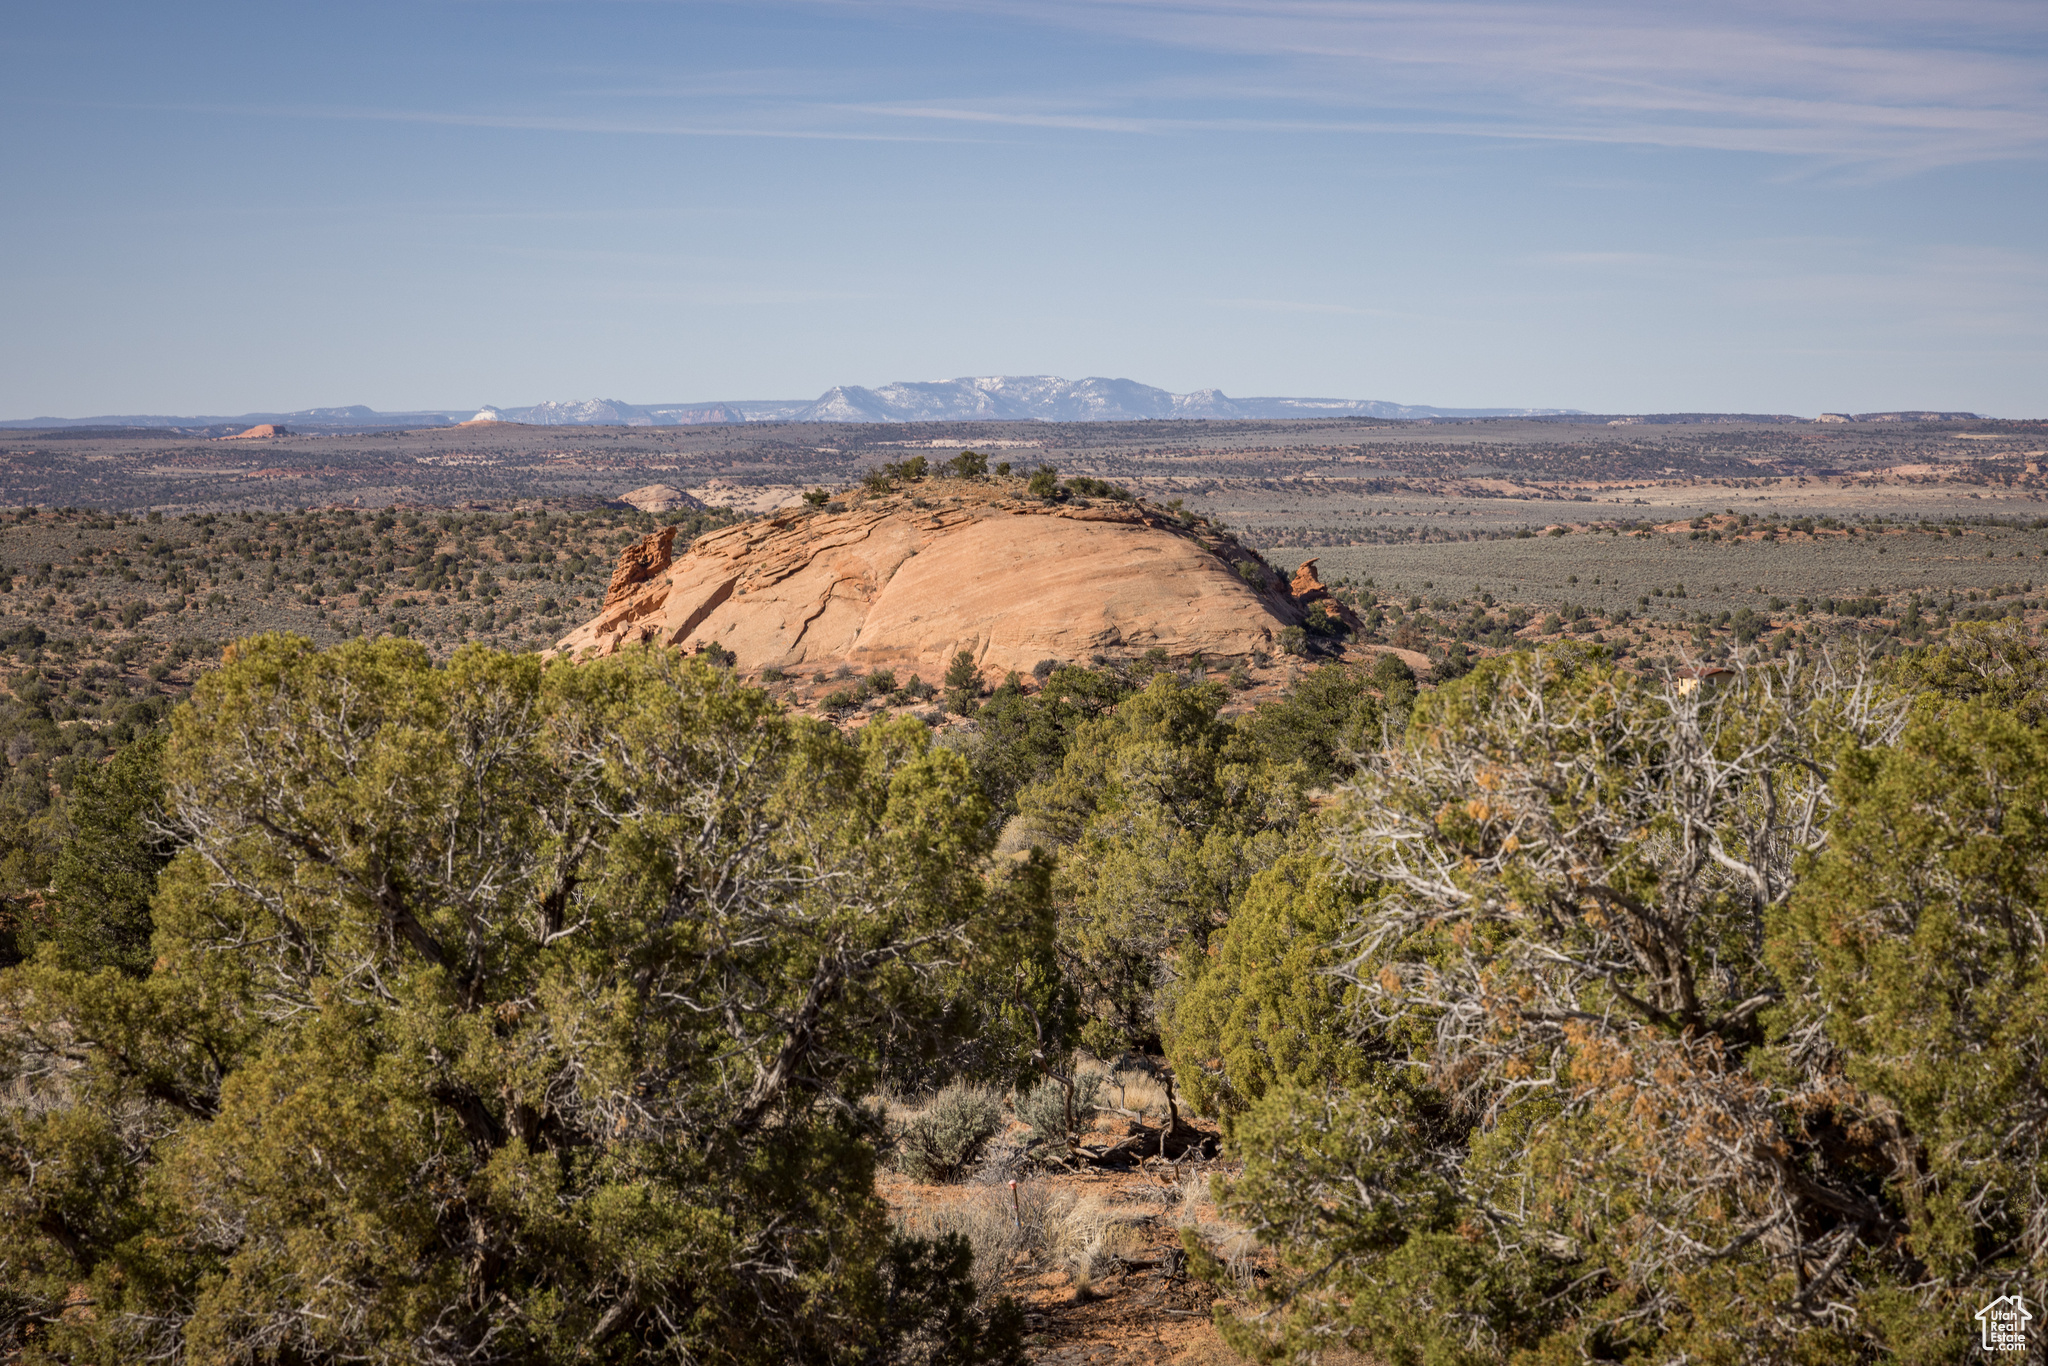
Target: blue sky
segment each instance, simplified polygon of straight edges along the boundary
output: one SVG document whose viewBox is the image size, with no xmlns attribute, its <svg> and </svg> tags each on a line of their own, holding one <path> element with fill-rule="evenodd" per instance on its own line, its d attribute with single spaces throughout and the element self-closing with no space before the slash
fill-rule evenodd
<svg viewBox="0 0 2048 1366">
<path fill-rule="evenodd" d="M 810 396 L 830 385 L 1007 373 L 1125 376 L 1169 388 L 1617 411 L 1961 408 L 2014 417 L 2048 414 L 2048 4 L 2025 3 L 1380 3 L 1375 0 L 752 0 L 495 0 L 161 5 L 9 5 L 0 32 L 0 416 L 267 410 L 359 402 L 390 410 L 605 396 L 637 402 Z"/>
</svg>

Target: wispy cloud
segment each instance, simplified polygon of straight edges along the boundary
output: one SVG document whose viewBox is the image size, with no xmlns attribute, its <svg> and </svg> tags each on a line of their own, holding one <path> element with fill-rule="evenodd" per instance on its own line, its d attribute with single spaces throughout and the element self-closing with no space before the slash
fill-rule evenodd
<svg viewBox="0 0 2048 1366">
<path fill-rule="evenodd" d="M 1404 316 L 1389 310 L 1362 308 L 1338 303 L 1254 298 L 1216 298 L 1202 301 L 1211 306 L 1262 312 L 1290 314 L 1320 314 L 1389 317 Z"/>
<path fill-rule="evenodd" d="M 790 6 L 867 15 L 921 11 L 1084 33 L 1192 58 L 1144 65 L 1123 83 L 1025 76 L 1025 85 L 962 97 L 944 69 L 892 73 L 885 84 L 908 97 L 875 99 L 876 73 L 848 68 L 810 75 L 760 66 L 606 83 L 600 71 L 576 67 L 545 108 L 481 110 L 320 104 L 180 105 L 188 111 L 612 136 L 866 142 L 979 142 L 1032 133 L 1160 138 L 1208 134 L 1381 136 L 1653 147 L 1772 155 L 1793 167 L 1873 177 L 1974 163 L 2048 158 L 2048 4 L 1955 0 L 1933 7 L 1893 0 L 1676 1 L 1666 0 L 1351 0 L 785 0 Z"/>
<path fill-rule="evenodd" d="M 416 124 L 492 129 L 610 135 L 924 143 L 978 141 L 967 138 L 813 126 L 753 127 L 643 119 L 622 119 L 599 116 L 480 113 L 428 109 L 314 105 L 282 105 L 178 103 L 128 107 L 174 112 L 303 119 Z"/>
<path fill-rule="evenodd" d="M 1934 7 L 1885 1 L 1710 5 L 1640 2 L 1430 3 L 1412 0 L 956 0 L 862 0 L 861 7 L 953 11 L 1064 27 L 1235 59 L 1240 70 L 1201 83 L 1204 103 L 1251 98 L 1381 115 L 1316 127 L 1760 152 L 1893 171 L 2048 154 L 2048 6 L 1960 0 Z M 903 117 L 952 117 L 1115 132 L 1159 132 L 1217 124 L 1131 109 L 1075 111 L 1022 113 L 949 100 L 943 109 L 913 105 L 887 111 Z M 1249 119 L 1243 127 L 1272 127 L 1273 120 Z M 841 9 L 848 0 L 816 0 Z"/>
<path fill-rule="evenodd" d="M 924 104 L 851 104 L 837 107 L 848 112 L 894 118 L 1067 130 L 1153 134 L 1176 131 L 1189 125 L 1191 121 L 1153 118 L 1132 118 L 1085 114 L 1040 113 L 1014 109 L 988 108 L 977 109 Z"/>
</svg>

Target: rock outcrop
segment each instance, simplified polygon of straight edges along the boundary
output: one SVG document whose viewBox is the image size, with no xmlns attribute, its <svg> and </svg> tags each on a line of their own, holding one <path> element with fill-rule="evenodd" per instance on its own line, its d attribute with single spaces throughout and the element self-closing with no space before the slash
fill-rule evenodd
<svg viewBox="0 0 2048 1366">
<path fill-rule="evenodd" d="M 666 485 L 655 484 L 642 487 L 619 495 L 617 501 L 648 514 L 684 509 L 699 510 L 706 505 L 685 492 Z"/>
<path fill-rule="evenodd" d="M 1280 632 L 1303 617 L 1270 569 L 1247 577 L 1237 566 L 1258 556 L 1225 534 L 1146 505 L 1104 500 L 1045 501 L 1024 496 L 1022 481 L 930 480 L 886 495 L 853 494 L 825 509 L 793 509 L 707 534 L 671 564 L 670 543 L 657 534 L 626 549 L 600 615 L 559 641 L 553 653 L 578 658 L 601 656 L 638 642 L 731 651 L 742 672 L 893 668 L 936 681 L 956 652 L 965 650 L 989 673 L 1028 672 L 1040 661 L 1085 662 L 1097 655 L 1132 656 L 1157 647 L 1176 657 L 1228 658 L 1277 653 Z"/>
<path fill-rule="evenodd" d="M 1353 630 L 1359 629 L 1362 623 L 1353 611 L 1335 598 L 1321 581 L 1315 569 L 1317 562 L 1316 558 L 1308 558 L 1299 565 L 1291 582 L 1289 591 L 1297 606 L 1307 612 L 1314 604 L 1321 603 L 1323 612 Z"/>
<path fill-rule="evenodd" d="M 607 610 L 619 603 L 635 596 L 641 591 L 641 587 L 668 569 L 673 559 L 673 545 L 678 529 L 670 525 L 647 535 L 623 550 L 607 590 L 603 605 Z"/>
<path fill-rule="evenodd" d="M 1290 586 L 1291 595 L 1300 603 L 1305 604 L 1310 601 L 1327 599 L 1329 595 L 1315 570 L 1317 561 L 1314 557 L 1305 560 L 1298 566 Z"/>
<path fill-rule="evenodd" d="M 260 439 L 285 436 L 292 434 L 287 428 L 277 424 L 263 423 L 251 427 L 244 431 L 220 438 L 224 440 L 251 439 Z"/>
</svg>

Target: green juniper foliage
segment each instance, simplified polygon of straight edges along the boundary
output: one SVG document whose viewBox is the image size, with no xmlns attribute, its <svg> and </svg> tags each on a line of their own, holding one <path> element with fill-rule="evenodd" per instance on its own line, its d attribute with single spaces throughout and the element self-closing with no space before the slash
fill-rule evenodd
<svg viewBox="0 0 2048 1366">
<path fill-rule="evenodd" d="M 158 873 L 170 860 L 174 849 L 163 826 L 165 732 L 155 732 L 121 750 L 103 766 L 79 775 L 68 808 L 69 837 L 56 857 L 51 881 L 58 911 L 51 938 L 68 961 L 79 967 L 116 966 L 133 973 L 146 971 L 150 961 L 151 903 Z"/>
<path fill-rule="evenodd" d="M 1165 670 L 1102 716 L 1079 723 L 1058 771 L 1019 794 L 1020 818 L 1033 839 L 1058 852 L 1059 949 L 1085 1015 L 1080 1041 L 1100 1056 L 1114 1056 L 1127 1048 L 1159 1049 L 1165 1000 L 1203 969 L 1210 935 L 1224 924 L 1251 877 L 1299 838 L 1311 770 L 1304 762 L 1269 762 L 1246 732 L 1218 715 L 1228 692 L 1219 683 L 1190 683 Z"/>
<path fill-rule="evenodd" d="M 1272 1273 L 1241 1292 L 1191 1233 L 1191 1264 L 1239 1296 L 1222 1328 L 1248 1358 L 1307 1362 L 1343 1345 L 1389 1365 L 1943 1364 L 1967 1358 L 1976 1307 L 2000 1294 L 2048 1295 L 2048 740 L 2039 728 L 2043 643 L 1991 622 L 1866 672 L 1777 648 L 1707 685 L 1622 670 L 1601 647 L 1569 641 L 1480 661 L 1445 653 L 1424 683 L 1397 656 L 1310 669 L 1285 696 L 1234 716 L 1204 661 L 1148 656 L 1095 670 L 1053 660 L 989 690 L 969 654 L 946 674 L 946 700 L 973 728 L 880 720 L 848 735 L 792 716 L 709 661 L 645 650 L 571 667 L 468 648 L 440 667 L 411 643 L 245 642 L 175 715 L 168 735 L 0 794 L 25 816 L 0 844 L 5 906 L 37 910 L 0 981 L 0 1348 L 30 1362 L 1014 1361 L 1021 1323 L 959 1241 L 902 1237 L 874 1192 L 877 1154 L 926 1179 L 956 1178 L 1001 1123 L 992 1087 L 1007 1086 L 1040 1158 L 1068 1163 L 1095 1099 L 1072 1051 L 1165 1053 L 1187 1105 L 1219 1119 L 1238 1172 L 1217 1195 L 1272 1253 Z M 893 1129 L 874 1097 L 882 1091 L 933 1099 Z M 845 695 L 931 690 L 874 674 Z"/>
<path fill-rule="evenodd" d="M 1254 876 L 1226 925 L 1213 937 L 1210 960 L 1171 1013 L 1168 1051 L 1182 1090 L 1197 1110 L 1224 1118 L 1227 1134 L 1238 1116 L 1278 1084 L 1317 1088 L 1327 1083 L 1357 1084 L 1370 1076 L 1373 1059 L 1349 1038 L 1347 1013 L 1356 991 L 1333 974 L 1343 957 L 1336 942 L 1357 900 L 1332 862 L 1314 850 L 1296 850 Z"/>
<path fill-rule="evenodd" d="M 917 722 L 872 725 L 855 740 L 786 715 L 706 662 L 650 651 L 568 669 L 470 647 L 438 669 L 418 646 L 391 640 L 319 651 L 277 635 L 246 642 L 177 715 L 161 764 L 168 806 L 185 842 L 157 883 L 150 970 L 83 964 L 59 944 L 3 976 L 5 1073 L 37 1098 L 0 1111 L 0 1333 L 37 1361 L 761 1361 L 997 1360 L 1014 1356 L 1015 1317 L 976 1309 L 965 1244 L 897 1238 L 872 1185 L 880 1116 L 863 1098 L 896 1067 L 941 1066 L 966 1038 L 1007 1028 L 979 1003 L 1021 1000 L 1017 974 L 1032 967 L 1044 876 L 984 874 L 989 821 L 961 758 L 930 746 Z"/>
<path fill-rule="evenodd" d="M 1132 691 L 1130 681 L 1119 674 L 1070 666 L 1052 667 L 1038 692 L 1028 693 L 1013 683 L 997 687 L 976 713 L 977 730 L 950 742 L 967 757 L 981 787 L 999 814 L 1015 815 L 1019 794 L 1032 784 L 1050 778 L 1064 760 L 1081 724 L 1108 711 Z"/>
<path fill-rule="evenodd" d="M 984 689 L 984 680 L 971 651 L 962 650 L 955 655 L 944 677 L 944 699 L 947 710 L 961 716 L 972 716 L 977 709 L 977 700 Z"/>
<path fill-rule="evenodd" d="M 1974 1308 L 2005 1292 L 2040 1301 L 2048 1242 L 2043 879 L 2048 877 L 2048 756 L 2036 731 L 1985 705 L 1909 696 L 1812 660 L 1747 669 L 1718 689 L 1643 681 L 1577 646 L 1495 660 L 1419 702 L 1406 736 L 1361 774 L 1331 846 L 1350 884 L 1231 925 L 1313 972 L 1319 959 L 1288 935 L 1321 933 L 1346 1001 L 1247 965 L 1230 968 L 1252 1007 L 1197 990 L 1181 1006 L 1183 1036 L 1223 1055 L 1205 1099 L 1228 1114 L 1243 1173 L 1221 1195 L 1282 1258 L 1262 1315 L 1225 1316 L 1230 1342 L 1255 1359 L 1296 1360 L 1341 1342 L 1389 1363 L 1958 1362 L 1969 1349 Z"/>
</svg>

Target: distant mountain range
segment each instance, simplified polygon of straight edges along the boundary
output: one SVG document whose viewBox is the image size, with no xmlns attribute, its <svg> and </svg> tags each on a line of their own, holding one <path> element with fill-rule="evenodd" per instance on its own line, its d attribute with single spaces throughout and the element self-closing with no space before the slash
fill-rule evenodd
<svg viewBox="0 0 2048 1366">
<path fill-rule="evenodd" d="M 759 400 L 639 405 L 604 398 L 526 406 L 382 413 L 362 406 L 208 416 L 120 415 L 73 418 L 43 417 L 0 421 L 3 428 L 112 427 L 194 428 L 273 423 L 290 427 L 344 429 L 437 426 L 479 419 L 546 425 L 607 425 L 656 426 L 778 421 L 864 423 L 1000 420 L 1023 421 L 1128 421 L 1154 419 L 1275 419 L 1360 416 L 1388 419 L 1569 416 L 1577 410 L 1516 408 L 1454 409 L 1366 400 L 1277 397 L 1230 398 L 1215 388 L 1179 394 L 1126 379 L 1092 378 L 1072 381 L 1050 376 L 998 376 L 930 382 L 900 382 L 876 388 L 838 385 L 813 400 Z"/>
<path fill-rule="evenodd" d="M 750 419 L 831 422 L 893 422 L 991 420 L 1085 422 L 1160 419 L 1275 419 L 1347 416 L 1398 418 L 1524 416 L 1569 412 L 1561 409 L 1454 409 L 1335 398 L 1255 397 L 1233 399 L 1214 388 L 1179 394 L 1126 379 L 1090 378 L 1072 381 L 1050 376 L 1000 376 L 929 382 L 900 382 L 873 389 L 855 386 L 837 386 L 809 403 L 794 406 L 740 404 Z"/>
<path fill-rule="evenodd" d="M 836 386 L 813 400 L 739 400 L 641 405 L 601 398 L 516 407 L 380 412 L 361 405 L 220 416 L 123 415 L 80 418 L 42 417 L 0 421 L 0 429 L 157 428 L 212 431 L 267 423 L 304 430 L 353 430 L 432 427 L 479 420 L 541 425 L 672 426 L 760 422 L 865 423 L 992 421 L 1107 422 L 1169 419 L 1274 420 L 1346 417 L 1417 420 L 1516 417 L 1561 422 L 1681 424 L 1722 421 L 1791 423 L 1809 420 L 1784 414 L 1597 414 L 1558 408 L 1447 408 L 1339 398 L 1263 397 L 1232 398 L 1213 388 L 1179 394 L 1126 379 L 1001 376 L 895 383 L 876 388 Z M 1901 411 L 1878 414 L 1824 414 L 1819 421 L 1968 419 L 1978 415 L 1958 412 Z"/>
<path fill-rule="evenodd" d="M 381 412 L 362 405 L 305 409 L 291 412 L 263 412 L 234 415 L 176 415 L 152 414 L 104 415 L 81 418 L 40 417 L 0 421 L 0 429 L 146 428 L 184 430 L 244 427 L 264 423 L 315 430 L 349 430 L 406 428 L 456 424 L 471 414 L 469 409 L 404 412 Z"/>
</svg>

